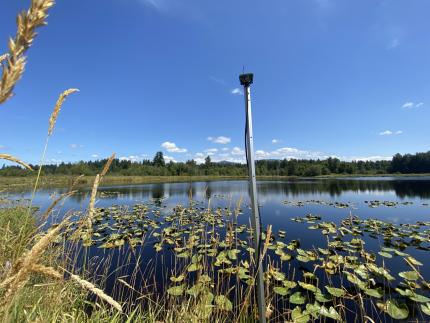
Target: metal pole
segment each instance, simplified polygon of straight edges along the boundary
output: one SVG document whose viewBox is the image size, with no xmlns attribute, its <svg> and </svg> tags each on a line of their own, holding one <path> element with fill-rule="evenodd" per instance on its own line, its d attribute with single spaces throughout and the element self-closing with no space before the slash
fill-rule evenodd
<svg viewBox="0 0 430 323">
<path fill-rule="evenodd" d="M 265 311 L 266 311 L 262 260 L 260 257 L 260 247 L 261 241 L 260 232 L 260 218 L 257 195 L 256 177 L 254 155 L 252 119 L 250 87 L 253 81 L 253 74 L 242 74 L 240 77 L 240 81 L 244 88 L 245 105 L 247 122 L 246 125 L 246 150 L 248 166 L 250 198 L 251 200 L 252 213 L 251 222 L 254 236 L 255 262 L 257 266 L 256 288 L 259 318 L 259 322 L 264 323 L 266 322 Z"/>
</svg>

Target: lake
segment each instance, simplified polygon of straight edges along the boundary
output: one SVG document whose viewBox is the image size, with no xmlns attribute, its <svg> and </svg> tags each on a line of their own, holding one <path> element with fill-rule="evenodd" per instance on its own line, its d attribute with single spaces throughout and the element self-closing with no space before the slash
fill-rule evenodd
<svg viewBox="0 0 430 323">
<path fill-rule="evenodd" d="M 320 234 L 321 230 L 335 226 L 332 242 L 347 240 L 348 233 L 337 231 L 341 226 L 358 231 L 351 237 L 360 238 L 368 253 L 378 256 L 373 260 L 378 267 L 388 267 L 394 278 L 388 284 L 376 282 L 373 291 L 381 287 L 386 293 L 394 292 L 396 286 L 408 291 L 412 289 L 409 282 L 406 288 L 397 273 L 411 271 L 410 264 L 404 259 L 410 256 L 422 263 L 417 265 L 423 278 L 430 279 L 429 253 L 430 195 L 430 177 L 363 177 L 363 178 L 309 179 L 282 181 L 259 181 L 257 186 L 263 230 L 271 224 L 274 241 L 267 254 L 271 259 L 265 260 L 265 267 L 279 271 L 296 280 L 306 279 L 304 272 L 314 272 L 312 251 L 320 247 L 325 250 L 329 234 Z M 124 286 L 116 281 L 120 278 L 135 286 L 145 286 L 142 290 L 161 293 L 167 289 L 166 281 L 183 271 L 190 263 L 176 257 L 186 246 L 186 242 L 192 234 L 188 228 L 193 226 L 192 220 L 201 212 L 196 223 L 203 223 L 202 216 L 208 207 L 218 212 L 216 230 L 206 223 L 199 226 L 201 235 L 206 231 L 221 242 L 229 240 L 229 228 L 243 227 L 241 231 L 233 231 L 244 236 L 238 249 L 238 261 L 246 259 L 246 233 L 243 229 L 249 222 L 250 213 L 247 181 L 211 181 L 206 182 L 153 184 L 100 187 L 96 207 L 101 209 L 100 222 L 100 243 L 95 243 L 89 248 L 78 247 L 75 251 L 81 265 L 85 262 L 91 272 L 102 277 L 99 283 L 110 293 L 123 300 L 139 300 L 139 293 L 126 292 Z M 56 212 L 58 219 L 71 210 L 84 210 L 88 207 L 89 189 L 81 189 L 79 193 L 65 201 Z M 175 218 L 182 210 L 176 206 L 192 207 L 196 211 L 187 211 L 189 218 L 184 227 L 175 225 L 173 231 L 181 227 L 187 239 L 169 236 Z M 329 281 L 338 287 L 343 286 L 352 294 L 356 285 L 363 290 L 370 289 L 369 285 L 363 287 L 347 273 L 348 285 L 325 274 L 316 272 L 320 284 Z M 37 194 L 33 204 L 41 207 L 42 211 L 52 202 L 53 193 L 65 193 L 65 189 L 40 190 Z M 418 303 L 409 303 L 415 296 L 401 295 L 396 300 L 407 303 L 412 318 L 423 319 Z M 283 249 L 290 241 L 298 241 L 298 247 L 286 249 L 287 253 L 294 255 L 287 268 L 276 257 L 284 253 Z M 295 308 L 282 297 L 283 290 L 279 289 L 272 301 L 279 313 L 285 308 Z M 113 243 L 118 242 L 119 248 L 100 248 L 104 235 L 120 233 Z M 369 299 L 364 306 L 371 317 L 377 320 L 387 320 Z M 350 256 L 359 251 L 352 243 L 335 247 L 331 252 L 331 257 L 338 250 Z M 145 236 L 145 241 L 131 249 L 126 241 L 138 231 L 137 237 Z M 346 300 L 344 317 L 352 319 L 357 310 L 355 305 Z M 16 199 L 28 199 L 31 192 L 11 193 L 10 197 Z M 357 270 L 358 262 L 352 270 L 367 283 L 371 279 Z M 229 280 L 226 286 L 242 290 L 243 286 Z M 237 208 L 238 201 L 242 201 L 240 213 L 235 217 L 231 211 Z M 190 285 L 196 280 L 195 270 L 189 270 Z M 224 268 L 236 258 L 229 255 L 227 261 L 218 268 Z M 235 306 L 239 300 L 236 295 L 229 290 Z M 361 220 L 360 226 L 351 224 L 356 216 Z M 146 216 L 142 217 L 133 215 L 123 218 L 123 214 L 136 214 L 140 212 Z M 376 230 L 372 219 L 382 220 L 384 224 L 377 224 Z M 342 264 L 342 270 L 351 269 L 350 264 Z M 228 248 L 222 244 L 214 254 Z M 428 288 L 421 292 L 423 297 L 429 296 Z M 416 227 L 404 225 L 422 223 Z M 276 274 L 271 283 L 277 284 Z M 191 264 L 201 262 L 193 258 Z M 308 255 L 299 253 L 308 250 Z M 82 259 L 89 258 L 89 264 Z M 314 297 L 308 295 L 308 301 Z"/>
</svg>

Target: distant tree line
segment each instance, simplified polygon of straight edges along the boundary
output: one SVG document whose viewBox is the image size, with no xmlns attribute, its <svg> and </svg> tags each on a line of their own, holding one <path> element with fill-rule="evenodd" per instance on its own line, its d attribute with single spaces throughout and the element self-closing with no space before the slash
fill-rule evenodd
<svg viewBox="0 0 430 323">
<path fill-rule="evenodd" d="M 271 160 L 257 160 L 256 165 L 257 175 L 278 176 L 314 176 L 336 174 L 370 174 L 407 173 L 430 173 L 430 151 L 425 153 L 407 154 L 396 154 L 391 161 L 342 161 L 336 158 L 330 158 L 322 160 L 299 160 L 295 159 Z M 113 161 L 110 170 L 110 175 L 141 176 L 195 176 L 199 175 L 224 176 L 246 176 L 247 168 L 245 164 L 226 162 L 212 162 L 210 156 L 206 157 L 205 162 L 198 165 L 193 159 L 185 162 L 172 162 L 166 163 L 162 152 L 157 152 L 152 160 L 145 160 L 138 162 L 117 159 Z M 94 175 L 100 172 L 107 159 L 92 161 L 83 161 L 72 163 L 64 163 L 44 165 L 42 173 L 46 175 Z M 27 176 L 33 173 L 16 166 L 9 166 L 3 165 L 0 171 L 0 176 Z M 32 167 L 38 170 L 38 165 Z"/>
</svg>

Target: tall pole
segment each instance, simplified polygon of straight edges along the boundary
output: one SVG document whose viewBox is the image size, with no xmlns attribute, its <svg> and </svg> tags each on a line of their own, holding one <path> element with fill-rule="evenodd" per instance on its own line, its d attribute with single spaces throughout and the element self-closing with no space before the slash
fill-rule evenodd
<svg viewBox="0 0 430 323">
<path fill-rule="evenodd" d="M 265 313 L 266 308 L 265 303 L 264 282 L 262 261 L 261 257 L 260 217 L 257 196 L 256 176 L 254 155 L 253 138 L 250 86 L 253 82 L 253 74 L 242 74 L 239 78 L 241 83 L 244 87 L 246 121 L 246 152 L 248 168 L 249 182 L 249 187 L 252 211 L 251 223 L 253 232 L 255 254 L 255 263 L 257 267 L 256 288 L 258 306 L 259 322 L 264 323 L 266 322 Z"/>
</svg>

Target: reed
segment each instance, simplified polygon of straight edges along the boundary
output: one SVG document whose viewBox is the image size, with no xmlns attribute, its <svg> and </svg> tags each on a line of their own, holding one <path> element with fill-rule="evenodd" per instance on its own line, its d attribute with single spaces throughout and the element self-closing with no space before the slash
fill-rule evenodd
<svg viewBox="0 0 430 323">
<path fill-rule="evenodd" d="M 31 171 L 33 171 L 32 167 L 30 165 L 23 161 L 18 158 L 8 154 L 0 154 L 0 159 L 2 159 L 10 161 L 18 164 L 22 166 Z"/>
<path fill-rule="evenodd" d="M 54 4 L 54 0 L 32 0 L 29 10 L 20 13 L 17 18 L 17 31 L 15 37 L 9 40 L 9 55 L 5 58 L 6 63 L 3 67 L 2 76 L 0 82 L 0 104 L 6 102 L 13 94 L 13 89 L 24 73 L 26 62 L 25 52 L 30 48 L 37 34 L 36 29 L 47 24 L 48 11 Z"/>
<path fill-rule="evenodd" d="M 61 93 L 54 107 L 54 109 L 49 119 L 48 136 L 51 136 L 53 132 L 56 122 L 60 112 L 62 106 L 67 97 L 68 96 L 73 93 L 78 92 L 80 91 L 77 89 L 72 88 L 72 89 L 65 90 L 63 93 Z"/>
<path fill-rule="evenodd" d="M 6 285 L 7 290 L 3 299 L 0 303 L 0 306 L 4 306 L 10 303 L 15 295 L 25 284 L 28 280 L 28 276 L 31 271 L 32 266 L 38 263 L 39 259 L 44 252 L 52 241 L 57 237 L 61 230 L 69 220 L 70 216 L 64 219 L 61 223 L 47 232 L 22 258 L 17 261 L 17 264 L 10 274 L 15 276 L 14 279 L 7 284 Z"/>
<path fill-rule="evenodd" d="M 71 273 L 70 278 L 81 286 L 81 287 L 90 291 L 98 297 L 106 302 L 111 305 L 120 312 L 122 312 L 122 306 L 116 301 L 111 297 L 98 288 L 93 284 L 87 281 L 76 275 L 72 274 Z"/>
</svg>

